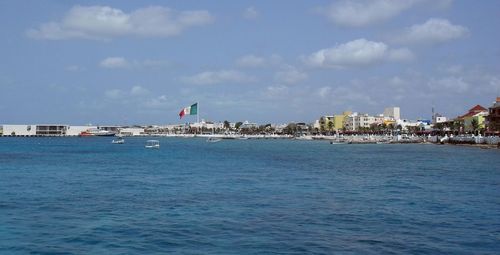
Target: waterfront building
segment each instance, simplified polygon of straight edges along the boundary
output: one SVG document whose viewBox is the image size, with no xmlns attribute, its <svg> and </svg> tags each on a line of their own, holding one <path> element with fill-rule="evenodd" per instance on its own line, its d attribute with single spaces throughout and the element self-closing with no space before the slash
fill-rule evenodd
<svg viewBox="0 0 500 255">
<path fill-rule="evenodd" d="M 383 117 L 387 119 L 389 119 L 396 120 L 396 121 L 400 119 L 400 108 L 398 107 L 389 107 L 384 109 Z"/>
<path fill-rule="evenodd" d="M 346 118 L 345 125 L 346 130 L 353 131 L 358 131 L 361 129 L 366 129 L 371 127 L 374 125 L 379 125 L 383 123 L 384 123 L 384 116 L 382 115 L 372 116 L 367 114 L 363 114 L 353 113 Z"/>
<path fill-rule="evenodd" d="M 319 120 L 315 120 L 314 125 L 313 123 L 313 128 L 319 130 L 321 128 L 320 121 Z"/>
<path fill-rule="evenodd" d="M 325 131 L 329 131 L 331 126 L 333 130 L 334 122 L 334 116 L 332 115 L 329 116 L 323 116 L 319 119 L 320 129 L 320 130 Z"/>
<path fill-rule="evenodd" d="M 3 125 L 3 136 L 36 136 L 36 125 Z"/>
<path fill-rule="evenodd" d="M 68 127 L 67 125 L 50 125 L 44 124 L 46 125 L 3 125 L 3 136 L 66 136 L 66 131 Z"/>
<path fill-rule="evenodd" d="M 119 134 L 126 136 L 140 136 L 145 134 L 145 129 L 142 127 L 126 127 L 120 129 Z"/>
<path fill-rule="evenodd" d="M 435 116 L 434 121 L 432 122 L 437 123 L 443 123 L 447 121 L 447 118 L 443 116 Z"/>
<path fill-rule="evenodd" d="M 345 111 L 340 115 L 334 115 L 334 129 L 337 131 L 342 130 L 345 128 L 345 124 L 348 117 L 348 116 L 352 114 L 352 112 L 350 111 Z"/>
<path fill-rule="evenodd" d="M 68 125 L 53 125 L 48 124 L 44 125 L 36 125 L 36 135 L 39 136 L 64 136 L 66 135 L 66 131 L 68 127 Z"/>
<path fill-rule="evenodd" d="M 240 129 L 247 129 L 254 128 L 258 128 L 258 124 L 256 123 L 252 123 L 247 120 L 245 120 L 240 127 Z"/>
<path fill-rule="evenodd" d="M 417 131 L 424 129 L 422 130 L 427 130 L 431 129 L 430 120 L 420 120 L 414 121 L 406 119 L 401 119 L 397 121 L 396 122 L 396 127 L 401 127 L 401 131 L 405 131 L 414 130 L 414 131 L 419 130 Z"/>
<path fill-rule="evenodd" d="M 461 116 L 460 116 L 456 119 L 464 129 L 463 131 L 469 132 L 478 130 L 485 129 L 485 118 L 488 114 L 488 110 L 480 105 L 477 105 L 472 108 L 465 114 Z M 476 127 L 474 127 L 474 126 L 474 121 L 476 125 Z"/>
<path fill-rule="evenodd" d="M 487 117 L 487 123 L 488 131 L 496 133 L 500 133 L 500 97 L 497 97 L 495 103 L 490 107 L 488 111 L 489 113 Z"/>
<path fill-rule="evenodd" d="M 319 129 L 325 131 L 330 131 L 330 127 L 331 127 L 331 131 L 337 131 L 342 130 L 345 128 L 345 124 L 348 116 L 352 114 L 352 112 L 348 111 L 346 111 L 341 114 L 338 114 L 326 116 L 322 116 L 318 122 L 319 126 Z"/>
</svg>

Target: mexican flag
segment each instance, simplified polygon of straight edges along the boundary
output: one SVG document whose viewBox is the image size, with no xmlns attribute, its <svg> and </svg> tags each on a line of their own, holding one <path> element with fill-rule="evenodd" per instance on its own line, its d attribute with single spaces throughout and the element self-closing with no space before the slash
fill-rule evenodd
<svg viewBox="0 0 500 255">
<path fill-rule="evenodd" d="M 197 115 L 198 111 L 198 103 L 196 103 L 192 105 L 181 110 L 179 114 L 180 118 L 182 119 L 183 116 L 188 115 Z"/>
</svg>

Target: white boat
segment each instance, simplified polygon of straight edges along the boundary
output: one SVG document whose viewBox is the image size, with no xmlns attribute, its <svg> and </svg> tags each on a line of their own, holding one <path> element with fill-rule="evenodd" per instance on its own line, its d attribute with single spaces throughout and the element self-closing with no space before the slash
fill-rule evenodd
<svg viewBox="0 0 500 255">
<path fill-rule="evenodd" d="M 112 144 L 124 144 L 125 140 L 121 137 L 117 137 L 119 138 L 112 140 Z"/>
<path fill-rule="evenodd" d="M 207 142 L 212 142 L 212 143 L 221 141 L 221 138 L 212 137 L 208 137 L 207 140 Z"/>
<path fill-rule="evenodd" d="M 330 144 L 335 145 L 342 144 L 346 144 L 346 142 L 331 141 L 330 140 Z"/>
<path fill-rule="evenodd" d="M 313 140 L 313 137 L 309 135 L 303 135 L 301 136 L 296 137 L 293 139 L 298 140 Z"/>
<path fill-rule="evenodd" d="M 158 140 L 148 140 L 146 143 L 145 148 L 160 148 L 160 145 Z"/>
</svg>

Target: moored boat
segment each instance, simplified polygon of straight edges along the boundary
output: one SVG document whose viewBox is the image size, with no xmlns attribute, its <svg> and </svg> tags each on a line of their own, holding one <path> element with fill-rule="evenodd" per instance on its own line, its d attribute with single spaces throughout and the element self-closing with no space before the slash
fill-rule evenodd
<svg viewBox="0 0 500 255">
<path fill-rule="evenodd" d="M 146 143 L 145 148 L 160 148 L 160 144 L 158 140 L 148 140 Z"/>
</svg>

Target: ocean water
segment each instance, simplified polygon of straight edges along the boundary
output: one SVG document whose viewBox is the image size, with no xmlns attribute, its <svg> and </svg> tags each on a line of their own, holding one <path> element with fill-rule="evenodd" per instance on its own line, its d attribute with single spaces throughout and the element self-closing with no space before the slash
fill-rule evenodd
<svg viewBox="0 0 500 255">
<path fill-rule="evenodd" d="M 474 148 L 432 145 L 331 145 L 326 142 L 282 140 L 226 140 L 216 143 L 208 143 L 203 139 L 160 138 L 161 149 L 144 149 L 146 138 L 127 138 L 124 145 L 111 144 L 111 138 L 0 138 L 0 254 L 500 254 L 500 150 L 486 150 Z"/>
</svg>

